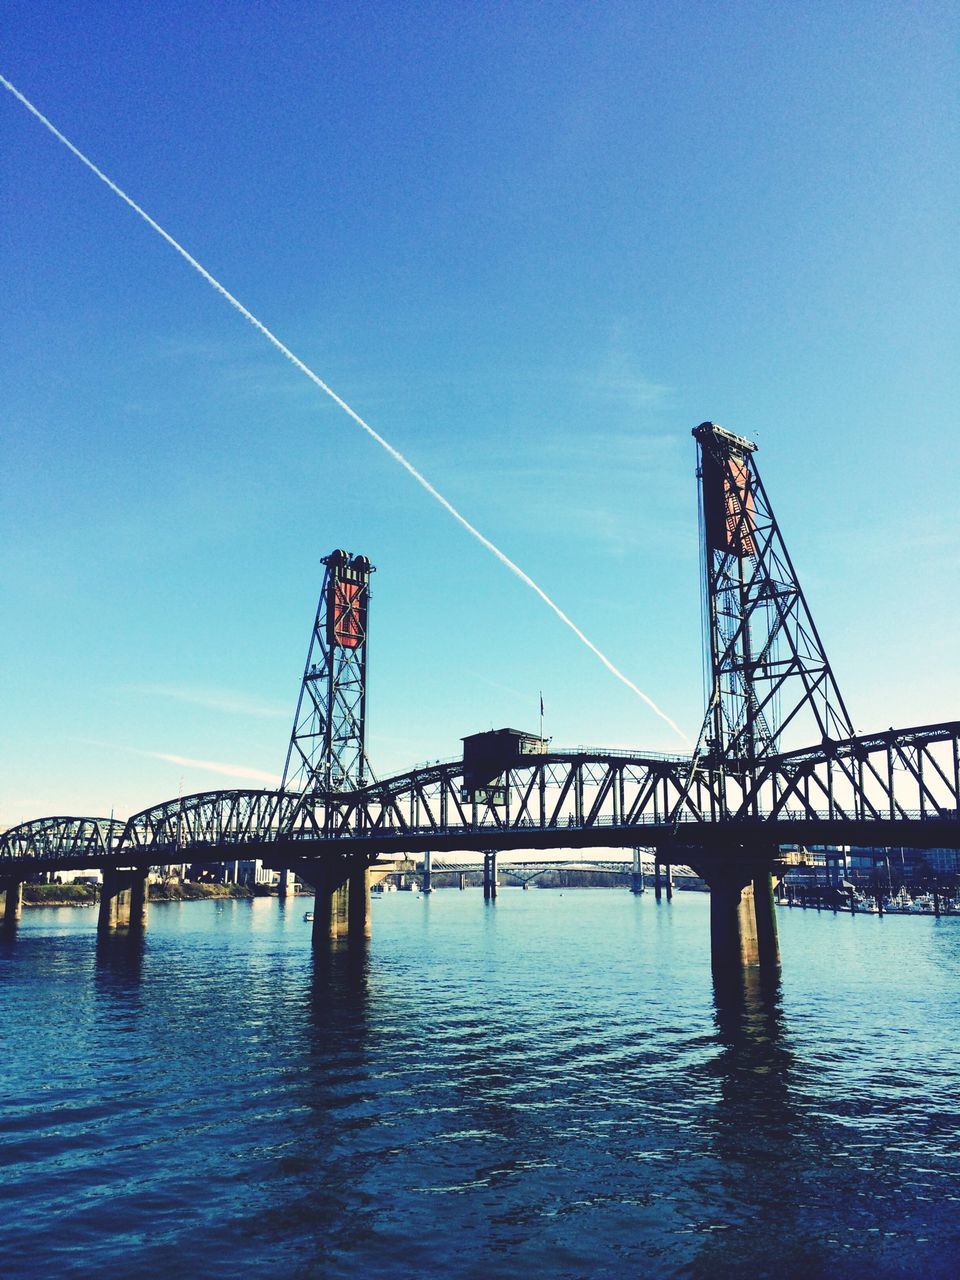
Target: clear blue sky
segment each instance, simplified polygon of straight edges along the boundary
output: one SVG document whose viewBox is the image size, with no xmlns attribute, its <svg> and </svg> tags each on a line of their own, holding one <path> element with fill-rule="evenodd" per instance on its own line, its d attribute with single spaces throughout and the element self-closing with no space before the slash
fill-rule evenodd
<svg viewBox="0 0 960 1280">
<path fill-rule="evenodd" d="M 758 461 L 856 725 L 863 730 L 960 717 L 958 570 L 958 10 L 954 4 L 238 4 L 6 2 L 0 20 L 0 70 L 551 593 L 620 666 L 695 736 L 702 712 L 693 426 L 707 417 L 760 441 Z M 677 749 L 677 739 L 556 620 L 7 94 L 1 93 L 2 707 L 0 825 L 47 813 L 127 813 L 175 794 L 279 775 L 326 553 L 341 545 L 376 562 L 370 678 L 370 754 L 378 773 L 457 752 L 460 735 L 505 724 L 536 729 L 540 688 L 553 741 Z"/>
</svg>

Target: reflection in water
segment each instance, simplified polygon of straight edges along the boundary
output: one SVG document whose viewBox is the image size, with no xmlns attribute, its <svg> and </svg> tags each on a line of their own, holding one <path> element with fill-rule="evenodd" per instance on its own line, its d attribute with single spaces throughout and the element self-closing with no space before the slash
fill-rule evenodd
<svg viewBox="0 0 960 1280">
<path fill-rule="evenodd" d="M 304 1005 L 288 1015 L 301 1020 L 300 1036 L 306 1056 L 305 1069 L 299 1083 L 304 1121 L 297 1125 L 296 1138 L 280 1155 L 276 1171 L 283 1183 L 282 1195 L 275 1188 L 272 1213 L 258 1222 L 255 1234 L 259 1246 L 270 1248 L 296 1238 L 298 1267 L 306 1274 L 325 1274 L 332 1259 L 347 1256 L 373 1235 L 379 1201 L 363 1189 L 371 1164 L 369 1144 L 377 1119 L 373 1098 L 368 1022 L 371 977 L 368 943 L 343 940 L 313 947 L 309 979 L 303 990 Z"/>
<path fill-rule="evenodd" d="M 364 1025 L 370 980 L 370 964 L 369 943 L 343 940 L 314 946 L 312 952 L 312 968 L 308 994 L 310 1019 L 313 1030 L 312 1047 L 323 1051 L 331 1047 L 338 1047 L 344 1034 L 350 1039 L 356 1038 Z"/>
<path fill-rule="evenodd" d="M 95 955 L 97 978 L 103 986 L 109 985 L 118 990 L 127 989 L 132 990 L 138 987 L 142 978 L 145 943 L 144 934 L 140 931 L 118 931 L 114 933 L 102 933 L 97 935 Z"/>
<path fill-rule="evenodd" d="M 744 1144 L 753 1145 L 758 1137 L 765 1137 L 771 1125 L 779 1135 L 790 1131 L 794 1117 L 790 1113 L 788 1098 L 788 1077 L 793 1057 L 785 1046 L 779 969 L 745 968 L 732 976 L 714 980 L 714 1017 L 721 1051 L 715 1067 L 721 1077 L 721 1106 L 718 1121 L 718 1139 L 724 1153 L 736 1157 Z"/>
<path fill-rule="evenodd" d="M 710 1067 L 719 1077 L 719 1094 L 710 1132 L 727 1212 L 707 1227 L 704 1242 L 689 1273 L 703 1278 L 740 1274 L 746 1267 L 753 1276 L 821 1275 L 817 1260 L 805 1252 L 802 1259 L 782 1256 L 782 1228 L 790 1213 L 791 1181 L 800 1160 L 796 1145 L 805 1123 L 791 1100 L 791 1077 L 795 1060 L 786 1045 L 779 968 L 753 966 L 714 978 L 714 1016 L 719 1052 Z"/>
<path fill-rule="evenodd" d="M 5 1087 L 0 1101 L 0 1194 L 17 1221 L 3 1252 L 4 1275 L 134 1273 L 144 1280 L 188 1272 L 207 1276 L 430 1276 L 618 1280 L 624 1276 L 953 1276 L 960 1242 L 960 1201 L 956 1197 L 960 1080 L 954 1051 L 960 988 L 943 952 L 944 922 L 844 920 L 796 912 L 784 921 L 784 981 L 749 971 L 711 990 L 706 899 L 685 894 L 668 909 L 611 891 L 502 893 L 491 912 L 478 891 L 437 893 L 426 903 L 409 894 L 384 895 L 374 906 L 376 941 L 313 951 L 302 905 L 191 903 L 155 907 L 148 935 L 95 938 L 92 916 L 63 911 L 29 917 L 15 946 L 0 950 L 0 1026 L 17 1030 L 4 1045 Z"/>
</svg>

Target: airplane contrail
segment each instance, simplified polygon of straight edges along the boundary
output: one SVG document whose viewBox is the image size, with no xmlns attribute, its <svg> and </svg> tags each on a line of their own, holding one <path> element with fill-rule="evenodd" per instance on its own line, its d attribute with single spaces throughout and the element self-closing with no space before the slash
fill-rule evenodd
<svg viewBox="0 0 960 1280">
<path fill-rule="evenodd" d="M 532 578 L 453 506 L 411 462 L 368 423 L 213 276 L 172 236 L 82 152 L 8 80 L 0 74 L 0 83 L 56 138 L 99 179 L 174 249 L 195 271 L 288 360 L 329 397 L 473 537 L 537 595 L 618 680 L 633 692 L 690 747 L 691 743 L 677 723 L 611 661 Z"/>
</svg>

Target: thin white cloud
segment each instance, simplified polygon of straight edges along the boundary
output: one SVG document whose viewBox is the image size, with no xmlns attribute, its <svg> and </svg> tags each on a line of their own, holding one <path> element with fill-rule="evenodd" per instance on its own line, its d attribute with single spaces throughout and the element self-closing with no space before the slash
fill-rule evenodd
<svg viewBox="0 0 960 1280">
<path fill-rule="evenodd" d="M 214 761 L 201 760 L 163 752 L 133 749 L 140 755 L 160 760 L 186 768 L 214 773 L 221 776 L 253 781 L 258 781 L 278 785 L 280 781 L 279 775 L 241 765 Z"/>
<path fill-rule="evenodd" d="M 280 775 L 238 764 L 190 758 L 177 754 L 132 747 L 89 738 L 76 738 L 71 741 L 111 751 L 119 751 L 173 764 L 185 769 L 191 769 L 218 774 L 222 776 L 277 785 L 280 781 Z"/>
<path fill-rule="evenodd" d="M 657 383 L 646 377 L 640 369 L 636 360 L 628 351 L 618 347 L 609 352 L 600 362 L 596 368 L 583 376 L 582 381 L 585 390 L 598 397 L 623 404 L 634 410 L 661 406 L 670 396 L 673 390 L 669 385 Z"/>
<path fill-rule="evenodd" d="M 145 684 L 125 686 L 129 692 L 170 699 L 211 710 L 259 718 L 282 719 L 292 717 L 292 708 L 263 700 L 240 692 L 218 689 L 201 689 L 196 687 Z"/>
</svg>

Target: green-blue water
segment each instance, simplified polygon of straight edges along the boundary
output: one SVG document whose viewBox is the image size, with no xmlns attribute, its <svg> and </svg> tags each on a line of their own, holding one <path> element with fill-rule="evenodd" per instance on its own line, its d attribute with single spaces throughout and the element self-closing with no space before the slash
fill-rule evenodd
<svg viewBox="0 0 960 1280">
<path fill-rule="evenodd" d="M 489 907 L 478 891 L 440 890 L 427 899 L 400 892 L 374 902 L 374 943 L 361 955 L 346 949 L 315 966 L 303 898 L 283 908 L 274 900 L 154 905 L 143 944 L 98 944 L 90 910 L 27 910 L 16 941 L 0 945 L 0 1204 L 4 1209 L 0 1272 L 5 1275 L 585 1277 L 662 1276 L 956 1276 L 960 1257 L 960 919 L 854 917 L 781 910 L 783 970 L 779 987 L 716 996 L 709 971 L 706 896 L 687 892 L 661 904 L 617 890 L 507 890 Z"/>
</svg>

